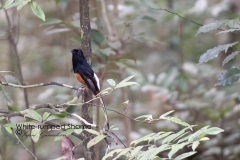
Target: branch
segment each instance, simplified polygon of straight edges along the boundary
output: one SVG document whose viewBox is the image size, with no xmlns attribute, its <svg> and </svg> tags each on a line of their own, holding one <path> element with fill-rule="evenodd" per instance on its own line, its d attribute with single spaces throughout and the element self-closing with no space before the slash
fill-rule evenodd
<svg viewBox="0 0 240 160">
<path fill-rule="evenodd" d="M 51 81 L 51 82 L 46 83 L 42 83 L 30 85 L 21 85 L 10 83 L 0 81 L 0 84 L 7 86 L 10 86 L 16 88 L 24 88 L 22 89 L 30 88 L 34 88 L 38 87 L 51 85 L 55 85 L 68 88 L 75 90 L 78 90 L 78 88 L 65 84 L 63 84 Z"/>
<path fill-rule="evenodd" d="M 102 9 L 102 15 L 107 27 L 108 33 L 110 36 L 111 38 L 113 36 L 113 32 L 111 26 L 111 25 L 107 16 L 107 14 L 105 0 L 100 0 Z"/>
<path fill-rule="evenodd" d="M 184 17 L 176 13 L 164 8 L 155 8 L 148 6 L 152 9 L 158 10 L 162 10 L 165 11 L 174 15 L 176 15 L 181 18 L 185 20 L 193 23 L 199 26 L 203 26 L 203 24 L 201 24 L 190 19 Z M 224 30 L 219 28 L 216 30 L 224 31 Z"/>
<path fill-rule="evenodd" d="M 13 131 L 14 134 L 19 143 L 23 146 L 28 153 L 36 160 L 37 160 L 37 157 L 29 150 L 19 138 L 17 134 Z"/>
<path fill-rule="evenodd" d="M 92 124 L 88 122 L 84 119 L 78 115 L 74 113 L 75 114 L 70 114 L 73 116 L 77 118 L 81 121 L 87 125 L 91 125 L 93 127 L 97 127 L 97 125 L 93 124 Z"/>
</svg>

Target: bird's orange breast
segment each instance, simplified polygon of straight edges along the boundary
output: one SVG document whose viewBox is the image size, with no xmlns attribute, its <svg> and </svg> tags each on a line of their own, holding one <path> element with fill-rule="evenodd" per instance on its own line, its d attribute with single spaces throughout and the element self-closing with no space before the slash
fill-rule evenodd
<svg viewBox="0 0 240 160">
<path fill-rule="evenodd" d="M 86 85 L 85 81 L 84 81 L 80 75 L 80 74 L 75 73 L 74 75 L 78 81 L 84 85 Z"/>
</svg>

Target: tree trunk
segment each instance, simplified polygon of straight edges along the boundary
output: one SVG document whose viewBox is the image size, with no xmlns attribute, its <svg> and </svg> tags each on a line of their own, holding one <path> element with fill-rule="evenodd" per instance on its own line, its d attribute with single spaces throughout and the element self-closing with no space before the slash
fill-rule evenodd
<svg viewBox="0 0 240 160">
<path fill-rule="evenodd" d="M 88 7 L 89 1 L 87 0 L 80 0 L 79 6 L 80 10 L 80 24 L 83 34 L 81 48 L 83 51 L 84 55 L 86 58 L 89 64 L 91 64 L 91 55 L 92 57 L 91 50 L 91 39 L 90 35 L 91 31 L 89 13 L 89 5 Z M 84 131 L 83 134 L 84 138 L 83 142 L 84 148 L 84 158 L 87 160 L 91 160 L 95 159 L 94 147 L 87 148 L 87 143 L 90 141 L 91 137 L 92 134 L 89 133 Z M 92 108 L 91 104 L 84 104 L 82 107 L 82 117 L 87 121 L 90 123 L 93 123 L 92 112 Z M 87 89 L 87 90 L 84 91 L 83 98 L 83 102 L 85 102 L 92 99 L 92 95 L 91 91 Z"/>
</svg>

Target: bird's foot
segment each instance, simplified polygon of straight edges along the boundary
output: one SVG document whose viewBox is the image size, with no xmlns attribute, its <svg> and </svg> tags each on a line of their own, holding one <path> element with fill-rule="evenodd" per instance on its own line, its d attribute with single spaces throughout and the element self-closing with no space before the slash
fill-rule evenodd
<svg viewBox="0 0 240 160">
<path fill-rule="evenodd" d="M 82 86 L 78 88 L 78 91 L 83 91 L 87 88 L 84 86 Z"/>
<path fill-rule="evenodd" d="M 82 93 L 86 88 L 85 86 L 82 86 L 78 88 L 77 93 L 77 97 L 79 98 Z"/>
</svg>

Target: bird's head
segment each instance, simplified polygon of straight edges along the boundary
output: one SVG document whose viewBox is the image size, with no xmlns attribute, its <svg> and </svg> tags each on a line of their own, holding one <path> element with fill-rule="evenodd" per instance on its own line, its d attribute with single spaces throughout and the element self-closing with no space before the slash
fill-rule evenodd
<svg viewBox="0 0 240 160">
<path fill-rule="evenodd" d="M 83 56 L 83 53 L 81 49 L 72 49 L 71 52 L 73 55 L 74 56 Z"/>
</svg>

